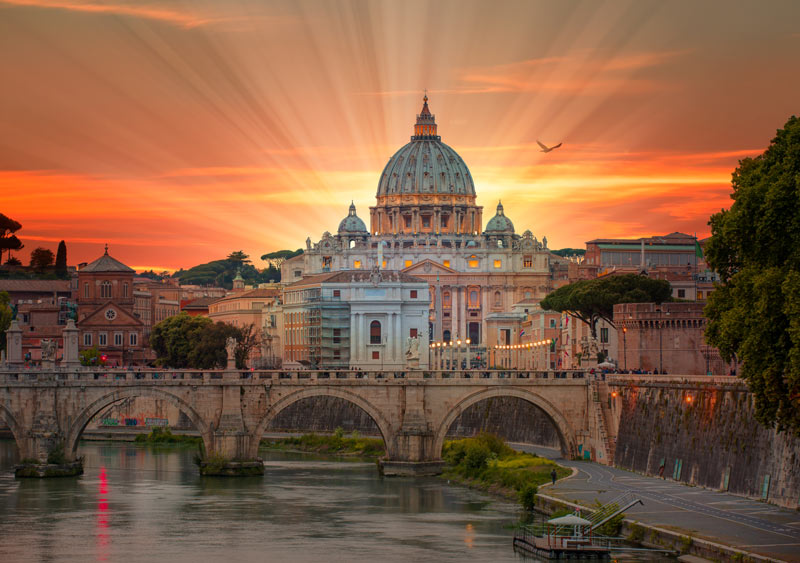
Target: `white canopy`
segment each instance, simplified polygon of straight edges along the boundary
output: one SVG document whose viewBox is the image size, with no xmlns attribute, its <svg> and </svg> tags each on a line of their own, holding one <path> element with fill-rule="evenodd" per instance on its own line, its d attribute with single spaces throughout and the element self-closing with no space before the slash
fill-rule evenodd
<svg viewBox="0 0 800 563">
<path fill-rule="evenodd" d="M 573 514 L 568 515 L 548 520 L 548 524 L 558 525 L 562 525 L 583 526 L 590 525 L 593 523 L 585 519 L 579 517 Z"/>
<path fill-rule="evenodd" d="M 597 367 L 601 369 L 614 369 L 617 367 L 615 363 L 609 362 L 603 362 L 597 365 Z"/>
</svg>

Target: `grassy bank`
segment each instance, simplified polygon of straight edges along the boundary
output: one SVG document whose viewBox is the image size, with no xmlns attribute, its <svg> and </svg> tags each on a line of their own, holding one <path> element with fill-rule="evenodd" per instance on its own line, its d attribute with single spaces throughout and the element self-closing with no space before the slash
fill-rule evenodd
<svg viewBox="0 0 800 563">
<path fill-rule="evenodd" d="M 169 428 L 161 428 L 157 427 L 152 429 L 149 434 L 138 434 L 133 442 L 139 443 L 156 444 L 171 444 L 182 443 L 194 445 L 198 445 L 202 444 L 202 437 L 198 436 L 180 435 L 172 434 Z"/>
<path fill-rule="evenodd" d="M 570 475 L 570 470 L 561 466 L 550 460 L 533 454 L 517 452 L 511 448 L 500 438 L 491 434 L 481 433 L 477 437 L 445 442 L 442 454 L 447 464 L 444 474 L 446 478 L 493 493 L 516 499 L 527 509 L 533 509 L 538 486 L 551 480 L 551 472 L 555 470 L 558 479 Z"/>
<path fill-rule="evenodd" d="M 328 454 L 377 458 L 384 455 L 385 451 L 383 439 L 361 437 L 357 431 L 346 437 L 341 428 L 337 428 L 333 435 L 306 434 L 299 437 L 290 437 L 278 439 L 264 439 L 260 442 L 262 447 L 278 450 L 290 450 Z"/>
</svg>

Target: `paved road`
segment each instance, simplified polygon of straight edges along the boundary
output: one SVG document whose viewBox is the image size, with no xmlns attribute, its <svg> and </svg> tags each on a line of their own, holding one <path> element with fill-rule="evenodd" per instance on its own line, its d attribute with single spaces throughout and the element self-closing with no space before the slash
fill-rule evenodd
<svg viewBox="0 0 800 563">
<path fill-rule="evenodd" d="M 561 465 L 578 468 L 578 474 L 571 478 L 564 479 L 542 492 L 582 504 L 591 504 L 596 500 L 606 502 L 629 490 L 633 492 L 645 503 L 628 510 L 627 515 L 633 519 L 649 524 L 682 532 L 774 558 L 800 562 L 800 513 L 742 497 L 653 477 L 649 477 L 628 471 L 588 462 L 563 460 L 557 450 L 512 443 L 516 449 L 533 452 L 557 460 Z"/>
</svg>

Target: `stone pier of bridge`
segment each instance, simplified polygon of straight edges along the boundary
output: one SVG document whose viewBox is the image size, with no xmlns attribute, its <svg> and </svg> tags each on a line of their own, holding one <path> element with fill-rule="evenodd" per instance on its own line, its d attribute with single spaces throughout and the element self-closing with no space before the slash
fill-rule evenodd
<svg viewBox="0 0 800 563">
<path fill-rule="evenodd" d="M 610 402 L 604 382 L 586 378 L 584 372 L 480 371 L 429 371 L 415 370 L 396 372 L 332 371 L 272 371 L 100 370 L 84 368 L 58 368 L 41 372 L 18 368 L 0 370 L 0 417 L 9 427 L 19 447 L 21 459 L 43 463 L 51 452 L 62 446 L 67 459 L 75 459 L 79 440 L 88 423 L 106 408 L 127 398 L 148 397 L 168 401 L 183 412 L 202 436 L 205 455 L 237 462 L 257 461 L 260 439 L 278 413 L 300 400 L 317 397 L 336 397 L 354 404 L 369 415 L 381 432 L 387 452 L 382 464 L 385 474 L 433 474 L 442 471 L 441 450 L 450 426 L 469 406 L 496 397 L 515 397 L 536 405 L 556 427 L 564 457 L 588 459 L 611 465 L 615 432 L 611 427 L 607 413 Z"/>
</svg>

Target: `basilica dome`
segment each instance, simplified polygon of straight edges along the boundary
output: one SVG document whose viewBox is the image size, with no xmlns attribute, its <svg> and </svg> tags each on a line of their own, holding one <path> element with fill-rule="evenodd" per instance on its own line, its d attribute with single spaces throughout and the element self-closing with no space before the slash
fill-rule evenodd
<svg viewBox="0 0 800 563">
<path fill-rule="evenodd" d="M 411 141 L 396 152 L 386 165 L 380 178 L 377 193 L 377 197 L 404 194 L 456 194 L 475 197 L 475 187 L 469 170 L 461 157 L 438 136 L 435 116 L 430 113 L 426 95 L 422 110 L 417 119 Z"/>
<path fill-rule="evenodd" d="M 512 222 L 504 214 L 502 203 L 498 202 L 496 215 L 490 219 L 486 226 L 485 233 L 490 234 L 503 234 L 514 233 L 514 227 Z"/>
<path fill-rule="evenodd" d="M 368 232 L 365 224 L 356 214 L 356 209 L 354 203 L 351 202 L 348 215 L 340 222 L 338 230 L 339 234 L 346 233 L 368 234 Z"/>
</svg>

